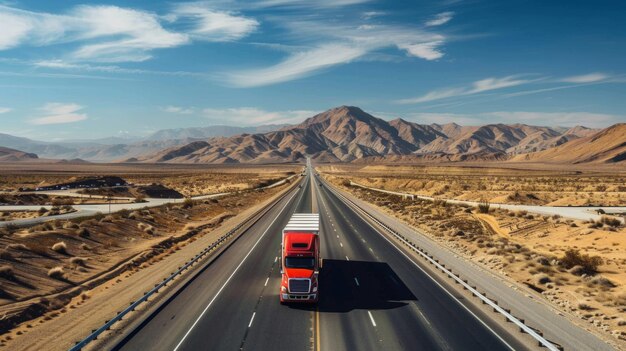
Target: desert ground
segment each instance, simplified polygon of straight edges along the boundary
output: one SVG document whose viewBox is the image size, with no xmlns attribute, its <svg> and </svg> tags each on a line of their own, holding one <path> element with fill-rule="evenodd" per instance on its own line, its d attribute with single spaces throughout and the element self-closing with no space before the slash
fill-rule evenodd
<svg viewBox="0 0 626 351">
<path fill-rule="evenodd" d="M 300 171 L 302 166 L 248 166 L 238 170 L 228 167 L 178 167 L 141 165 L 107 167 L 105 173 L 122 177 L 132 184 L 125 192 L 136 196 L 134 189 L 141 183 L 173 190 L 186 196 L 231 191 L 238 191 L 218 198 L 199 201 L 186 200 L 181 203 L 130 211 L 122 211 L 108 215 L 98 214 L 94 216 L 69 220 L 55 220 L 53 210 L 4 212 L 0 214 L 1 221 L 49 215 L 50 220 L 42 224 L 21 228 L 11 226 L 0 229 L 0 347 L 23 347 L 29 334 L 46 335 L 46 328 L 55 327 L 52 321 L 79 310 L 90 299 L 99 299 L 109 292 L 109 286 L 147 267 L 173 261 L 165 259 L 197 241 L 205 245 L 218 237 L 213 234 L 226 221 L 248 211 L 288 188 L 290 183 L 269 189 L 256 190 Z M 81 165 L 59 168 L 38 164 L 34 170 L 27 165 L 11 167 L 0 176 L 3 200 L 19 204 L 59 202 L 55 196 L 37 195 L 20 196 L 19 188 L 29 188 L 43 184 L 54 184 L 101 175 L 101 165 Z M 91 318 L 96 325 L 115 313 L 111 308 L 98 309 Z M 154 280 L 142 279 L 143 286 L 134 286 L 130 294 L 153 286 Z M 100 194 L 118 193 L 109 188 L 87 189 Z M 118 291 L 115 296 L 121 296 L 120 301 L 132 301 L 132 297 Z M 59 206 L 60 213 L 71 210 L 71 204 Z M 186 254 L 175 262 L 176 265 L 188 258 Z M 84 198 L 67 197 L 78 203 Z"/>
<path fill-rule="evenodd" d="M 572 170 L 536 167 L 530 170 L 515 168 L 463 167 L 456 166 L 324 165 L 317 168 L 321 175 L 336 185 L 398 217 L 464 257 L 489 269 L 541 298 L 563 312 L 575 315 L 597 331 L 610 336 L 623 343 L 626 337 L 626 227 L 613 216 L 606 216 L 595 222 L 566 219 L 559 216 L 541 216 L 523 211 L 496 210 L 489 202 L 544 205 L 575 206 L 595 204 L 605 206 L 626 206 L 626 171 L 584 169 Z M 349 185 L 350 181 L 376 188 L 436 197 L 434 201 L 419 199 L 412 200 Z M 480 206 L 454 205 L 444 199 L 484 201 Z"/>
</svg>

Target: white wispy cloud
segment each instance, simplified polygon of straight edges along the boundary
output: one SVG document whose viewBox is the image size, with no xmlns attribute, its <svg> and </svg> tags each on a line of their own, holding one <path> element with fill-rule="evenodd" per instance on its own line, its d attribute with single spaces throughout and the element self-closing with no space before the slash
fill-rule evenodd
<svg viewBox="0 0 626 351">
<path fill-rule="evenodd" d="M 406 50 L 410 55 L 428 60 L 435 60 L 441 58 L 444 54 L 437 48 L 443 44 L 443 41 L 434 41 L 430 42 L 415 44 L 403 44 L 399 45 L 400 48 Z"/>
<path fill-rule="evenodd" d="M 39 109 L 42 111 L 43 116 L 34 119 L 30 121 L 31 124 L 38 125 L 61 124 L 81 121 L 87 119 L 87 115 L 84 113 L 79 113 L 84 107 L 74 103 L 59 103 L 56 102 L 52 103 L 48 103 Z"/>
<path fill-rule="evenodd" d="M 506 123 L 521 123 L 556 126 L 571 126 L 582 125 L 588 127 L 603 127 L 626 120 L 626 116 L 620 115 L 585 112 L 537 112 L 517 111 L 513 112 L 507 111 L 498 111 L 487 114 L 499 121 Z"/>
<path fill-rule="evenodd" d="M 163 111 L 170 113 L 186 115 L 195 113 L 195 109 L 191 107 L 186 107 L 174 106 L 170 105 L 162 108 Z"/>
<path fill-rule="evenodd" d="M 235 72 L 228 75 L 227 80 L 232 84 L 239 87 L 252 87 L 284 82 L 309 75 L 313 72 L 331 66 L 349 62 L 365 54 L 367 51 L 357 47 L 345 45 L 329 44 L 307 51 L 298 52 L 292 55 L 282 62 L 273 66 L 265 68 L 253 70 Z"/>
<path fill-rule="evenodd" d="M 179 71 L 163 71 L 129 68 L 125 68 L 115 65 L 95 65 L 91 64 L 70 62 L 56 59 L 58 60 L 45 60 L 30 62 L 26 62 L 25 64 L 40 68 L 46 68 L 64 70 L 84 71 L 127 74 L 147 74 L 173 76 L 186 76 L 204 78 L 210 78 L 209 74 L 199 72 Z"/>
<path fill-rule="evenodd" d="M 602 73 L 589 73 L 591 74 L 587 74 L 567 77 L 562 79 L 561 81 L 563 82 L 572 83 L 590 83 L 602 81 L 606 80 L 611 77 L 610 76 L 606 74 Z"/>
<path fill-rule="evenodd" d="M 454 12 L 444 12 L 438 14 L 432 19 L 426 22 L 425 25 L 429 27 L 442 25 L 448 22 L 453 18 Z"/>
<path fill-rule="evenodd" d="M 139 62 L 151 59 L 153 50 L 178 47 L 196 40 L 221 41 L 230 41 L 240 39 L 255 30 L 258 25 L 258 21 L 227 11 L 212 10 L 201 4 L 179 4 L 173 13 L 162 16 L 152 12 L 108 5 L 83 5 L 77 6 L 62 14 L 28 11 L 0 5 L 0 44 L 0 51 L 24 45 L 35 46 L 45 46 L 58 44 L 77 43 L 79 46 L 65 56 L 75 61 L 108 62 Z M 187 31 L 177 31 L 168 29 L 163 25 L 177 21 L 184 22 Z"/>
<path fill-rule="evenodd" d="M 508 124 L 517 123 L 522 123 L 531 125 L 550 126 L 563 126 L 568 127 L 580 125 L 595 128 L 603 128 L 624 120 L 626 116 L 620 115 L 575 111 L 571 112 L 513 111 L 496 111 L 494 112 L 489 112 L 470 114 L 440 113 L 410 113 L 404 116 L 406 119 L 419 123 L 427 124 L 432 123 L 442 124 L 449 123 L 455 123 L 468 126 L 476 126 L 497 123 L 504 123 Z"/>
<path fill-rule="evenodd" d="M 304 119 L 315 114 L 316 112 L 308 110 L 267 111 L 262 109 L 251 107 L 240 107 L 236 108 L 227 108 L 223 109 L 207 108 L 203 110 L 203 113 L 208 119 L 220 122 L 227 121 L 234 125 L 250 125 L 273 124 L 298 123 Z"/>
<path fill-rule="evenodd" d="M 372 58 L 370 54 L 389 47 L 396 48 L 405 52 L 410 56 L 429 60 L 433 60 L 444 56 L 439 47 L 445 42 L 445 37 L 439 34 L 427 32 L 414 28 L 401 26 L 360 24 L 352 23 L 337 24 L 330 22 L 308 21 L 290 21 L 282 24 L 289 30 L 290 39 L 302 41 L 311 41 L 315 42 L 305 49 L 289 52 L 289 56 L 282 61 L 272 66 L 255 69 L 228 72 L 224 75 L 227 82 L 234 86 L 243 87 L 253 87 L 279 83 L 308 76 L 318 71 L 337 65 L 349 63 L 365 57 Z"/>
<path fill-rule="evenodd" d="M 372 0 L 314 0 L 316 1 L 308 0 L 262 0 L 264 1 L 259 1 L 253 4 L 253 6 L 262 7 L 276 7 L 280 6 L 285 7 L 295 7 L 318 8 L 327 8 L 340 7 L 354 5 L 369 2 Z"/>
<path fill-rule="evenodd" d="M 524 79 L 517 75 L 513 75 L 500 78 L 487 78 L 473 82 L 469 87 L 460 87 L 435 90 L 421 96 L 412 98 L 398 100 L 397 103 L 404 104 L 415 104 L 453 97 L 471 95 L 488 91 L 507 88 L 530 83 L 537 80 Z"/>
<path fill-rule="evenodd" d="M 379 17 L 387 14 L 385 13 L 387 12 L 377 11 L 368 11 L 362 13 L 361 18 L 365 20 L 368 20 L 375 17 Z"/>
<path fill-rule="evenodd" d="M 0 114 L 2 114 L 10 112 L 14 109 L 6 107 L 5 107 L 0 107 Z"/>
<path fill-rule="evenodd" d="M 215 10 L 202 3 L 185 3 L 177 6 L 173 14 L 184 19 L 189 19 L 193 21 L 192 27 L 190 34 L 195 38 L 210 41 L 231 41 L 240 39 L 255 31 L 258 27 L 259 23 L 256 19 L 245 17 L 235 13 Z"/>
</svg>

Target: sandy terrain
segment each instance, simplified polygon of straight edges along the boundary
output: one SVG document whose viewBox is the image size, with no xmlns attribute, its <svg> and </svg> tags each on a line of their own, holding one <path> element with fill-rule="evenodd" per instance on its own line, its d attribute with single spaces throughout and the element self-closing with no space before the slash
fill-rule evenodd
<svg viewBox="0 0 626 351">
<path fill-rule="evenodd" d="M 259 187 L 271 181 L 299 171 L 303 167 L 299 165 L 192 165 L 146 164 L 56 164 L 2 163 L 3 172 L 0 176 L 0 191 L 15 191 L 21 188 L 34 188 L 38 186 L 63 183 L 81 177 L 112 175 L 121 177 L 128 182 L 138 185 L 162 184 L 179 192 L 185 196 L 193 196 Z"/>
<path fill-rule="evenodd" d="M 626 311 L 626 228 L 618 223 L 593 223 L 532 215 L 528 213 L 489 209 L 481 211 L 477 208 L 451 204 L 444 201 L 404 200 L 397 196 L 346 186 L 345 177 L 335 169 L 331 174 L 321 174 L 328 180 L 429 234 L 443 245 L 507 278 L 516 282 L 525 289 L 553 303 L 559 309 L 577 315 L 595 327 L 598 332 L 622 342 L 626 347 L 626 320 L 623 316 Z M 596 259 L 597 271 L 570 264 L 572 260 L 566 257 L 566 251 L 572 249 L 577 252 L 583 264 L 588 264 Z M 392 181 L 391 175 L 386 182 Z"/>
<path fill-rule="evenodd" d="M 394 191 L 408 192 L 420 195 L 450 199 L 474 201 L 487 201 L 494 203 L 563 206 L 626 206 L 626 169 L 619 172 L 611 172 L 555 170 L 534 170 L 530 171 L 510 168 L 480 168 L 431 166 L 410 166 L 368 165 L 362 166 L 346 165 L 320 166 L 320 171 L 338 176 L 348 177 L 352 180 L 362 185 Z"/>
</svg>

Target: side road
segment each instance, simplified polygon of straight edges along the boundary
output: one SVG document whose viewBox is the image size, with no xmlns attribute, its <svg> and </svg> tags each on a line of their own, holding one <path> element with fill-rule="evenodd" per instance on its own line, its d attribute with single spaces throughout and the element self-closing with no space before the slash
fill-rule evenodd
<svg viewBox="0 0 626 351">
<path fill-rule="evenodd" d="M 601 217 L 599 210 L 607 214 L 622 215 L 626 215 L 626 207 L 586 207 L 578 206 L 574 207 L 564 206 L 548 206 L 524 205 L 489 203 L 494 208 L 507 209 L 513 211 L 525 211 L 541 215 L 557 215 L 566 218 L 581 220 L 591 220 L 598 221 Z M 480 202 L 450 199 L 443 199 L 407 193 L 395 192 L 377 188 L 369 187 L 350 181 L 350 185 L 370 190 L 393 194 L 406 197 L 413 199 L 415 198 L 432 201 L 437 200 L 442 200 L 452 204 L 458 204 L 474 206 L 478 206 Z M 623 218 L 618 218 L 623 222 L 626 220 Z"/>
<path fill-rule="evenodd" d="M 61 220 L 91 216 L 100 213 L 113 213 L 124 210 L 133 210 L 152 207 L 156 207 L 171 203 L 182 203 L 186 199 L 173 199 L 147 198 L 145 202 L 135 203 L 110 204 L 100 204 L 72 205 L 77 211 L 70 213 L 54 216 L 48 216 L 0 222 L 0 227 L 11 225 L 19 227 L 29 226 L 57 219 Z M 9 205 L 0 206 L 0 211 L 36 211 L 43 207 L 49 210 L 53 206 Z M 258 189 L 269 189 L 283 184 L 290 181 L 295 177 L 300 175 L 296 174 L 264 187 Z M 220 197 L 231 193 L 220 193 L 197 196 L 190 199 L 194 200 L 201 200 Z M 68 193 L 67 196 L 73 196 Z"/>
</svg>

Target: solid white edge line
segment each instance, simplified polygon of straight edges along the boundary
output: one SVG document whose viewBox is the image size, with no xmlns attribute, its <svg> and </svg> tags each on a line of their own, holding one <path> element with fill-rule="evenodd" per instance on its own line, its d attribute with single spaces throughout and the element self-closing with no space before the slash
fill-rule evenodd
<svg viewBox="0 0 626 351">
<path fill-rule="evenodd" d="M 346 260 L 349 261 L 348 255 L 347 257 L 346 255 Z"/>
<path fill-rule="evenodd" d="M 458 303 L 461 306 L 491 332 L 502 342 L 511 350 L 515 351 L 515 349 L 508 343 L 497 333 L 458 299 L 449 291 L 441 284 L 437 281 L 427 272 L 407 255 L 384 235 L 375 228 L 370 222 L 360 215 L 357 211 L 353 209 L 353 212 L 363 219 L 370 227 L 384 239 L 387 241 L 412 263 L 432 280 L 436 284 Z"/>
<path fill-rule="evenodd" d="M 256 312 L 253 312 L 252 316 L 248 325 L 248 327 L 249 329 L 252 325 Z"/>
<path fill-rule="evenodd" d="M 356 283 L 357 286 L 361 286 L 360 285 L 358 280 L 355 276 L 354 279 Z"/>
<path fill-rule="evenodd" d="M 216 294 L 211 300 L 191 326 L 180 341 L 172 351 L 177 351 L 193 329 L 194 329 L 197 324 L 226 286 L 238 270 L 243 264 L 249 256 L 266 234 L 275 222 L 280 216 L 284 210 L 298 192 L 295 192 L 289 199 L 283 207 L 278 214 L 259 238 L 250 250 L 235 269 L 226 281 L 220 288 Z"/>
<path fill-rule="evenodd" d="M 370 311 L 366 312 L 368 313 L 370 319 L 373 326 L 375 327 L 377 326 L 375 321 Z"/>
<path fill-rule="evenodd" d="M 269 278 L 268 276 L 265 282 L 264 286 L 267 286 L 269 279 Z"/>
</svg>

